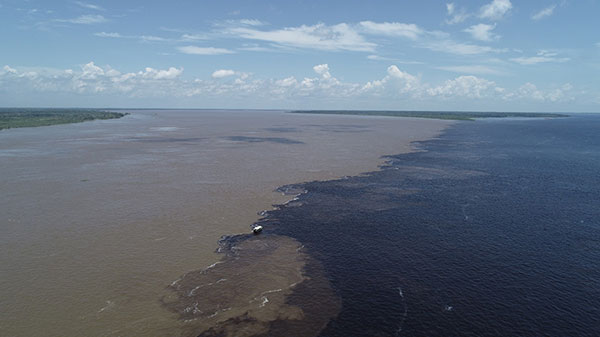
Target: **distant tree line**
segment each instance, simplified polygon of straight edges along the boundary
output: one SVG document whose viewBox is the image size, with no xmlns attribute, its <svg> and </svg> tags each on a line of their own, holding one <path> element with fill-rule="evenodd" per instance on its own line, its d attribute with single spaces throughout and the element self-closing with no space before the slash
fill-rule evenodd
<svg viewBox="0 0 600 337">
<path fill-rule="evenodd" d="M 567 117 L 569 115 L 553 113 L 537 113 L 515 112 L 475 112 L 453 111 L 394 111 L 356 110 L 296 110 L 288 112 L 293 113 L 326 114 L 355 115 L 376 116 L 405 117 L 431 118 L 434 119 L 459 120 L 474 120 L 477 118 L 495 118 L 518 117 L 540 118 L 561 117 Z"/>
<path fill-rule="evenodd" d="M 10 128 L 31 127 L 46 126 L 60 124 L 76 123 L 100 119 L 111 119 L 120 118 L 128 114 L 126 113 L 113 112 L 91 109 L 82 109 L 32 108 L 0 108 L 0 130 Z"/>
</svg>

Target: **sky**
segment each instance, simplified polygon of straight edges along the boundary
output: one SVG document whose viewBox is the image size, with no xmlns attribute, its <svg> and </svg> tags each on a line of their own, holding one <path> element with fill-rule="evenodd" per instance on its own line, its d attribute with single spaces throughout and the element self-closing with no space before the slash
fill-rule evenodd
<svg viewBox="0 0 600 337">
<path fill-rule="evenodd" d="M 296 1 L 182 1 L 84 1 L 0 0 L 0 106 L 31 107 L 325 109 L 600 112 L 600 0 L 525 0 L 385 1 Z"/>
</svg>

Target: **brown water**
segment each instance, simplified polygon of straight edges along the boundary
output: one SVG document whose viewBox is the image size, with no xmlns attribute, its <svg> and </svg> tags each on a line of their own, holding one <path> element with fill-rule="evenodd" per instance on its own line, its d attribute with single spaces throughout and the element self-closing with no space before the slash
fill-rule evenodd
<svg viewBox="0 0 600 337">
<path fill-rule="evenodd" d="M 268 250 L 254 245 L 249 261 L 258 253 L 270 266 L 287 265 L 285 273 L 258 287 L 247 286 L 262 276 L 256 273 L 237 278 L 233 287 L 222 280 L 211 297 L 203 296 L 206 315 L 187 317 L 181 313 L 191 305 L 183 293 L 198 286 L 218 281 L 231 273 L 227 257 L 214 252 L 222 234 L 249 233 L 249 225 L 259 218 L 256 212 L 291 198 L 273 191 L 279 186 L 303 181 L 330 179 L 376 169 L 383 155 L 411 151 L 410 142 L 434 137 L 450 122 L 403 118 L 301 115 L 270 111 L 136 111 L 122 119 L 46 127 L 2 130 L 0 136 L 0 336 L 46 336 L 177 336 L 226 331 L 235 317 L 247 315 L 255 328 L 248 335 L 257 334 L 266 324 L 283 318 L 315 317 L 309 307 L 287 305 L 283 300 L 306 279 L 303 270 L 311 260 L 290 238 L 262 238 Z M 329 314 L 335 314 L 335 301 L 324 280 L 320 284 L 322 296 L 331 296 Z M 224 263 L 215 265 L 208 274 L 201 271 L 218 261 Z M 240 290 L 239 296 L 222 297 L 233 290 Z M 265 291 L 283 289 L 267 295 L 263 306 Z M 252 308 L 246 306 L 257 297 Z"/>
</svg>

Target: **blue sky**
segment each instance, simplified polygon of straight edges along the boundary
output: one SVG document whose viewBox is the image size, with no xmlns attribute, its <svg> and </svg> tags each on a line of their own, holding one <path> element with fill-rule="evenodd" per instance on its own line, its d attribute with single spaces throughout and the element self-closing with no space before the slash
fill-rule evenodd
<svg viewBox="0 0 600 337">
<path fill-rule="evenodd" d="M 600 2 L 595 0 L 512 1 L 508 0 L 462 1 L 175 1 L 70 1 L 0 0 L 0 106 L 161 107 L 222 108 L 347 109 L 536 111 L 600 111 Z"/>
</svg>

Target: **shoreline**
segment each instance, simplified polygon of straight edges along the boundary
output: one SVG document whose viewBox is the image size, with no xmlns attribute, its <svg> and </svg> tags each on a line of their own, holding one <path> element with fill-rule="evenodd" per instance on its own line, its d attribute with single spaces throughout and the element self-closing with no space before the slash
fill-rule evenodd
<svg viewBox="0 0 600 337">
<path fill-rule="evenodd" d="M 105 110 L 91 109 L 78 109 L 74 108 L 70 109 L 52 108 L 0 108 L 0 131 L 4 129 L 25 128 L 58 125 L 79 123 L 97 120 L 104 120 L 117 119 L 125 117 L 129 113 L 111 112 Z"/>
</svg>

